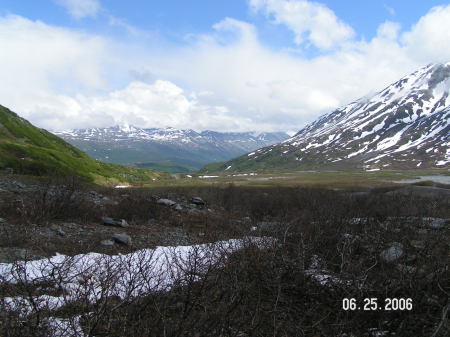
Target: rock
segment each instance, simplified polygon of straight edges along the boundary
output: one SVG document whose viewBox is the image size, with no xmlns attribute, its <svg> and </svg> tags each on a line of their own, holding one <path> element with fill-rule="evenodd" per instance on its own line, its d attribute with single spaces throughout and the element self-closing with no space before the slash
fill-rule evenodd
<svg viewBox="0 0 450 337">
<path fill-rule="evenodd" d="M 175 210 L 179 211 L 183 210 L 183 208 L 180 204 L 176 204 L 174 207 Z"/>
<path fill-rule="evenodd" d="M 275 232 L 280 230 L 281 226 L 281 223 L 277 222 L 273 222 L 261 221 L 256 224 L 256 225 L 258 229 L 265 231 Z"/>
<path fill-rule="evenodd" d="M 0 218 L 0 224 L 7 223 L 7 220 L 3 218 Z"/>
<path fill-rule="evenodd" d="M 100 243 L 101 245 L 106 246 L 113 246 L 114 244 L 115 243 L 111 240 L 102 240 Z"/>
<path fill-rule="evenodd" d="M 13 184 L 17 187 L 21 189 L 25 189 L 26 187 L 26 185 L 22 183 L 17 181 L 13 181 Z"/>
<path fill-rule="evenodd" d="M 352 218 L 348 220 L 348 224 L 353 225 L 364 225 L 368 223 L 369 221 L 369 219 L 367 218 Z"/>
<path fill-rule="evenodd" d="M 117 233 L 113 235 L 112 238 L 114 241 L 120 244 L 128 245 L 129 247 L 132 243 L 132 240 L 130 236 L 124 233 Z"/>
<path fill-rule="evenodd" d="M 115 219 L 107 217 L 102 217 L 101 219 L 104 225 L 108 226 L 121 227 L 127 227 L 129 226 L 125 219 Z"/>
<path fill-rule="evenodd" d="M 411 240 L 410 244 L 412 244 L 410 245 L 417 249 L 424 249 L 425 247 L 425 242 L 420 240 Z"/>
<path fill-rule="evenodd" d="M 188 209 L 187 212 L 189 214 L 193 215 L 197 215 L 201 214 L 201 211 L 195 208 L 190 208 L 192 209 Z"/>
<path fill-rule="evenodd" d="M 207 204 L 205 202 L 202 198 L 198 197 L 192 197 L 191 199 L 191 203 L 197 205 L 203 205 Z"/>
<path fill-rule="evenodd" d="M 65 227 L 72 229 L 75 229 L 80 227 L 80 225 L 75 223 L 63 223 L 61 224 L 64 228 Z"/>
<path fill-rule="evenodd" d="M 59 226 L 53 225 L 52 224 L 51 229 L 55 232 L 60 236 L 65 236 L 66 234 Z"/>
<path fill-rule="evenodd" d="M 390 244 L 389 248 L 383 250 L 380 254 L 381 259 L 388 263 L 393 262 L 401 258 L 404 254 L 403 246 L 402 244 L 397 242 L 394 242 Z"/>
<path fill-rule="evenodd" d="M 157 199 L 157 204 L 159 204 L 170 207 L 176 204 L 177 203 L 169 199 L 165 199 L 163 198 L 158 200 Z"/>
<path fill-rule="evenodd" d="M 0 263 L 10 263 L 21 260 L 32 260 L 41 259 L 42 257 L 33 253 L 33 252 L 27 249 L 14 247 L 2 247 L 4 248 L 0 248 Z"/>
<path fill-rule="evenodd" d="M 157 224 L 157 220 L 153 218 L 151 218 L 147 221 L 147 225 L 155 225 Z"/>
<path fill-rule="evenodd" d="M 433 218 L 429 217 L 427 218 L 423 218 L 424 223 L 428 228 L 433 229 L 439 229 L 444 228 L 448 220 L 447 219 L 437 218 Z"/>
</svg>

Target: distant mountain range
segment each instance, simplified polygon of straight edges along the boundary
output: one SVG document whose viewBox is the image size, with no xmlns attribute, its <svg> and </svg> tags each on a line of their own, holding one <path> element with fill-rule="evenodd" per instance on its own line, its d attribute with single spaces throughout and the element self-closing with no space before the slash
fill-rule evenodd
<svg viewBox="0 0 450 337">
<path fill-rule="evenodd" d="M 290 139 L 249 153 L 220 165 L 206 166 L 202 172 L 221 171 L 237 172 L 242 171 L 287 169 L 292 170 L 319 169 L 364 169 L 362 170 L 445 168 L 450 166 L 450 63 L 429 65 L 401 79 L 374 95 L 362 98 L 325 115 L 302 129 Z"/>
<path fill-rule="evenodd" d="M 0 169 L 6 172 L 42 176 L 74 175 L 96 183 L 113 185 L 119 182 L 141 183 L 163 178 L 167 178 L 168 174 L 149 170 L 145 170 L 101 162 L 90 157 L 83 152 L 58 137 L 43 129 L 39 129 L 7 108 L 0 105 Z"/>
<path fill-rule="evenodd" d="M 78 129 L 67 131 L 53 132 L 58 136 L 97 159 L 114 163 L 133 165 L 139 167 L 146 167 L 173 172 L 188 172 L 199 168 L 208 163 L 227 160 L 262 147 L 278 143 L 289 138 L 287 134 L 282 132 L 262 133 L 255 133 L 249 132 L 239 133 L 207 131 L 199 132 L 192 130 L 182 130 L 171 128 L 153 128 L 143 129 L 128 125 L 103 128 Z"/>
</svg>

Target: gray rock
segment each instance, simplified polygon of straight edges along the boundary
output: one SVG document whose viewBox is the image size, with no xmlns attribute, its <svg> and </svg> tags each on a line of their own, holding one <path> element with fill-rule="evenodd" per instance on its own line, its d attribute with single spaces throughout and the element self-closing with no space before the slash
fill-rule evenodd
<svg viewBox="0 0 450 337">
<path fill-rule="evenodd" d="M 17 181 L 13 181 L 13 184 L 17 187 L 21 189 L 25 189 L 26 187 L 26 185 L 22 183 Z"/>
<path fill-rule="evenodd" d="M 115 243 L 111 240 L 102 240 L 100 243 L 101 245 L 106 246 L 113 246 L 114 244 Z"/>
<path fill-rule="evenodd" d="M 207 204 L 205 202 L 202 198 L 198 197 L 192 197 L 191 199 L 191 203 L 197 205 L 203 205 Z"/>
<path fill-rule="evenodd" d="M 165 199 L 163 198 L 158 200 L 157 199 L 157 204 L 159 204 L 170 207 L 176 204 L 177 203 L 169 199 Z"/>
<path fill-rule="evenodd" d="M 52 224 L 51 229 L 55 232 L 60 236 L 65 236 L 66 234 L 59 226 L 53 225 Z"/>
<path fill-rule="evenodd" d="M 201 211 L 195 208 L 191 208 L 193 209 L 188 209 L 188 214 L 194 215 L 198 215 L 202 213 Z"/>
<path fill-rule="evenodd" d="M 125 219 L 115 219 L 107 217 L 102 217 L 101 219 L 104 225 L 108 226 L 121 227 L 127 227 L 129 226 Z"/>
<path fill-rule="evenodd" d="M 75 229 L 80 227 L 80 225 L 75 223 L 62 223 L 61 226 L 72 229 Z"/>
<path fill-rule="evenodd" d="M 266 231 L 275 232 L 280 230 L 281 228 L 281 223 L 277 222 L 273 222 L 261 221 L 256 224 L 257 228 L 261 230 Z"/>
<path fill-rule="evenodd" d="M 176 204 L 174 208 L 175 210 L 179 211 L 183 210 L 183 208 L 180 204 Z"/>
<path fill-rule="evenodd" d="M 449 222 L 449 220 L 440 218 L 433 218 L 429 217 L 427 218 L 423 218 L 423 221 L 425 225 L 429 228 L 434 229 L 440 229 L 444 228 L 447 222 Z"/>
<path fill-rule="evenodd" d="M 115 242 L 120 243 L 118 244 L 130 245 L 132 244 L 132 240 L 130 236 L 124 233 L 117 233 L 113 235 L 112 238 Z"/>
<path fill-rule="evenodd" d="M 381 259 L 388 263 L 393 262 L 403 257 L 404 253 L 403 245 L 402 244 L 397 242 L 394 242 L 390 244 L 389 248 L 383 250 L 380 254 Z"/>
</svg>

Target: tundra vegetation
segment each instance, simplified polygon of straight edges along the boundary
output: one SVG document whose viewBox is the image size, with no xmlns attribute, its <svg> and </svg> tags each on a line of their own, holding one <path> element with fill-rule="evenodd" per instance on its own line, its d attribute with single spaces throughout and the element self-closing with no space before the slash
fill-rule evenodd
<svg viewBox="0 0 450 337">
<path fill-rule="evenodd" d="M 450 209 L 449 186 L 439 184 L 434 194 L 423 194 L 390 185 L 359 189 L 305 186 L 301 187 L 276 185 L 258 186 L 241 186 L 230 183 L 190 186 L 179 185 L 124 189 L 93 186 L 75 178 L 25 179 L 18 176 L 2 175 L 0 181 L 0 278 L 0 336 L 240 336 L 448 336 L 448 321 L 450 282 L 449 259 L 449 229 Z M 412 307 L 384 307 L 387 299 L 411 299 Z M 363 310 L 364 299 L 376 299 L 380 310 Z M 352 310 L 343 310 L 343 300 L 356 298 L 357 307 Z"/>
</svg>

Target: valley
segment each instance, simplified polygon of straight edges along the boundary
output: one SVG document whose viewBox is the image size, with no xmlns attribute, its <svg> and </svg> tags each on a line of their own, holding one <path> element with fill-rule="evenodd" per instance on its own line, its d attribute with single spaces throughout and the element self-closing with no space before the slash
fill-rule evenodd
<svg viewBox="0 0 450 337">
<path fill-rule="evenodd" d="M 426 66 L 372 96 L 359 100 L 319 118 L 288 139 L 285 133 L 226 133 L 172 129 L 142 129 L 130 126 L 76 130 L 54 134 L 36 127 L 7 108 L 0 106 L 0 335 L 11 337 L 164 336 L 177 337 L 326 336 L 339 337 L 362 336 L 446 336 L 450 274 L 450 201 L 448 87 L 449 63 Z M 393 309 L 381 305 L 387 301 L 403 304 Z M 370 300 L 371 306 L 346 306 Z M 102 162 L 98 158 L 117 163 Z"/>
<path fill-rule="evenodd" d="M 268 335 L 275 328 L 283 334 L 295 336 L 300 329 L 307 337 L 316 335 L 337 336 L 344 334 L 363 335 L 429 336 L 441 330 L 442 316 L 446 309 L 446 292 L 450 278 L 448 267 L 450 231 L 450 185 L 430 181 L 400 185 L 390 180 L 412 177 L 413 173 L 363 173 L 309 172 L 296 175 L 242 175 L 238 177 L 181 178 L 156 181 L 153 186 L 121 188 L 96 186 L 71 177 L 35 177 L 6 174 L 0 175 L 0 289 L 2 316 L 1 333 L 10 336 L 162 336 L 180 336 L 197 332 L 211 336 L 252 336 L 256 329 L 260 335 Z M 408 299 L 412 304 L 413 310 L 347 311 L 343 309 L 343 298 L 377 298 L 381 309 L 386 298 Z"/>
</svg>

